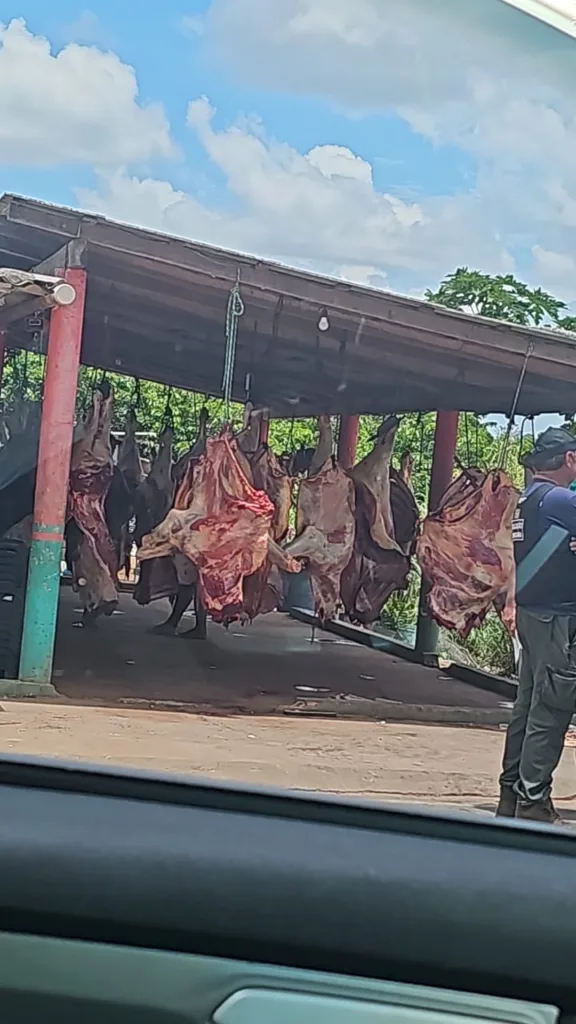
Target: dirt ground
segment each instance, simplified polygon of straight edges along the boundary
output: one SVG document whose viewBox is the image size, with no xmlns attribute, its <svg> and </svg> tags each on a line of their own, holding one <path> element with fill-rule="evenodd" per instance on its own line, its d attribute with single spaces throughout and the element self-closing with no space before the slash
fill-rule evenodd
<svg viewBox="0 0 576 1024">
<path fill-rule="evenodd" d="M 277 613 L 258 618 L 251 626 L 223 628 L 210 623 L 207 643 L 155 635 L 149 631 L 169 615 L 168 601 L 140 608 L 129 594 L 121 594 L 118 611 L 92 631 L 79 628 L 80 612 L 76 595 L 69 588 L 62 588 L 53 681 L 60 695 L 74 702 L 92 702 L 111 705 L 153 701 L 176 702 L 205 713 L 272 714 L 312 696 L 381 698 L 397 704 L 430 705 L 498 710 L 500 699 L 495 695 L 446 677 L 440 671 L 413 664 L 320 631 L 312 641 L 311 628 Z M 194 619 L 184 618 L 182 629 L 190 628 Z M 315 688 L 316 695 L 305 688 Z"/>
<path fill-rule="evenodd" d="M 256 717 L 216 717 L 164 711 L 101 708 L 4 702 L 0 716 L 0 753 L 43 756 L 205 776 L 210 779 L 229 780 L 388 801 L 467 808 L 482 812 L 493 812 L 503 737 L 503 731 L 385 723 Z M 556 797 L 561 807 L 576 810 L 576 774 L 573 749 L 567 748 L 556 778 Z"/>
</svg>

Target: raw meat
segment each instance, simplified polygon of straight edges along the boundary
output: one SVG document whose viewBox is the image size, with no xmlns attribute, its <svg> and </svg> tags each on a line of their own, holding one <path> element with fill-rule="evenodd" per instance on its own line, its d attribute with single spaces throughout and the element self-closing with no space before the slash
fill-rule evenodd
<svg viewBox="0 0 576 1024">
<path fill-rule="evenodd" d="M 267 445 L 262 445 L 255 453 L 251 460 L 251 469 L 255 488 L 264 491 L 274 504 L 274 513 L 271 529 L 271 534 L 276 543 L 281 543 L 286 537 L 289 526 L 289 519 L 292 497 L 292 480 L 275 454 Z"/>
<path fill-rule="evenodd" d="M 419 533 L 420 519 L 420 512 L 412 488 L 412 474 L 413 460 L 410 452 L 404 452 L 401 457 L 400 470 L 396 471 L 392 466 L 390 472 L 390 496 L 395 539 L 404 554 L 410 556 L 414 554 Z"/>
<path fill-rule="evenodd" d="M 135 538 L 137 544 L 141 543 L 143 537 L 162 521 L 172 505 L 174 494 L 174 486 L 172 475 L 173 430 L 168 424 L 160 434 L 158 451 L 153 461 L 149 474 L 138 488 L 135 496 L 137 520 Z"/>
<path fill-rule="evenodd" d="M 267 558 L 257 572 L 245 580 L 244 591 L 244 613 L 250 622 L 259 614 L 265 614 L 277 609 L 283 600 L 283 585 L 281 571 L 292 572 L 300 570 L 300 563 L 288 559 L 279 545 L 287 537 L 292 497 L 292 480 L 280 460 L 267 445 L 261 445 L 251 458 L 251 468 L 254 486 L 267 494 L 274 506 L 274 513 L 271 527 Z"/>
<path fill-rule="evenodd" d="M 419 515 L 414 496 L 409 485 L 411 462 L 408 452 L 403 454 L 400 473 L 390 465 L 398 424 L 396 417 L 388 417 L 379 430 L 373 450 L 350 471 L 356 490 L 356 526 L 353 554 L 342 575 L 341 595 L 346 613 L 352 622 L 367 625 L 379 619 L 383 606 L 394 591 L 407 589 L 410 569 L 410 557 L 418 529 Z"/>
<path fill-rule="evenodd" d="M 105 517 L 116 550 L 118 566 L 129 573 L 130 567 L 129 559 L 133 541 L 129 526 L 135 511 L 135 497 L 138 487 L 143 483 L 144 477 L 136 436 L 137 422 L 135 412 L 131 410 L 127 416 L 124 436 L 118 450 L 118 456 L 109 490 L 105 502 Z"/>
<path fill-rule="evenodd" d="M 94 391 L 92 408 L 84 424 L 83 436 L 73 446 L 71 462 L 68 514 L 76 526 L 76 536 L 72 551 L 72 568 L 75 589 L 80 593 L 85 613 L 92 615 L 100 613 L 111 614 L 118 601 L 116 582 L 118 566 L 116 551 L 109 532 L 104 513 L 104 503 L 113 475 L 113 466 L 110 437 L 113 395 L 110 387 Z"/>
<path fill-rule="evenodd" d="M 130 491 L 134 491 L 144 482 L 144 476 L 138 443 L 136 438 L 137 424 L 137 418 L 134 410 L 129 410 L 126 419 L 124 436 L 118 450 L 117 466 L 123 476 Z"/>
<path fill-rule="evenodd" d="M 250 484 L 240 466 L 234 450 L 233 439 L 229 431 L 224 431 L 220 437 L 208 440 L 206 453 L 195 468 L 191 506 L 185 510 L 173 509 L 156 529 L 144 539 L 139 555 L 142 560 L 182 553 L 194 563 L 198 571 L 200 597 L 205 608 L 217 622 L 241 615 L 243 606 L 243 581 L 263 564 L 268 554 L 270 528 L 274 514 L 274 506 L 268 497 Z"/>
<path fill-rule="evenodd" d="M 134 497 L 136 524 L 134 534 L 135 543 L 139 548 L 144 537 L 162 522 L 172 505 L 174 494 L 174 487 L 172 473 L 173 428 L 168 424 L 160 434 L 158 451 L 153 461 L 149 474 L 136 490 Z M 137 583 L 134 592 L 134 598 L 140 605 L 145 605 L 154 600 L 173 596 L 179 587 L 173 560 L 168 557 L 152 561 L 147 561 L 141 564 Z"/>
<path fill-rule="evenodd" d="M 495 608 L 510 631 L 514 630 L 515 615 L 514 604 L 515 571 L 512 538 L 512 521 L 518 498 L 518 492 L 504 472 L 498 470 L 487 472 L 471 469 L 454 480 L 446 491 L 438 508 L 425 519 L 417 549 L 417 556 L 424 575 L 431 586 L 428 598 L 430 613 L 438 623 L 466 637 L 475 626 L 480 625 L 491 606 Z"/>
<path fill-rule="evenodd" d="M 262 425 L 264 419 L 267 414 L 267 410 L 263 409 L 255 409 L 250 402 L 247 402 L 244 409 L 243 429 L 237 434 L 235 439 L 238 446 L 243 453 L 248 456 L 252 455 L 259 449 Z"/>
<path fill-rule="evenodd" d="M 355 497 L 353 480 L 332 458 L 332 431 L 329 417 L 321 417 L 319 421 L 319 441 L 311 464 L 309 477 L 301 483 L 298 499 L 296 538 L 284 549 L 290 557 L 306 560 L 310 575 L 317 613 L 321 619 L 333 618 L 339 605 L 341 575 L 349 562 L 353 551 L 355 530 Z"/>
</svg>

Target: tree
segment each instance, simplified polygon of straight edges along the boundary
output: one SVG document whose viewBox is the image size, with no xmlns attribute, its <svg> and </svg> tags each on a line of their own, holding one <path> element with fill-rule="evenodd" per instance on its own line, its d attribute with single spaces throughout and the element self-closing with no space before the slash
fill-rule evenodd
<svg viewBox="0 0 576 1024">
<path fill-rule="evenodd" d="M 576 317 L 571 316 L 565 303 L 539 288 L 531 288 L 510 274 L 490 276 L 462 266 L 445 278 L 435 292 L 428 290 L 425 295 L 428 300 L 447 307 L 525 326 L 547 327 L 576 333 Z M 486 667 L 508 673 L 513 663 L 510 641 L 500 621 L 494 616 L 488 618 L 483 626 L 478 629 L 465 641 L 458 641 L 460 646 Z M 517 484 L 521 484 L 518 457 L 522 439 L 517 434 L 512 440 L 508 467 Z M 462 445 L 462 433 L 472 427 L 467 413 L 461 420 L 459 436 L 459 451 Z"/>
<path fill-rule="evenodd" d="M 539 288 L 532 289 L 512 275 L 488 275 L 462 266 L 445 278 L 435 292 L 428 289 L 425 293 L 427 300 L 449 308 L 470 312 L 474 314 L 526 326 L 548 326 L 576 332 L 576 317 L 571 316 L 565 303 Z"/>
</svg>

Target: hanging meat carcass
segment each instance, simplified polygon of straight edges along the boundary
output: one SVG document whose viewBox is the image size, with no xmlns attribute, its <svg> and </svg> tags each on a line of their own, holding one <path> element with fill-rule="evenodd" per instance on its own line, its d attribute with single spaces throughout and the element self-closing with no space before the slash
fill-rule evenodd
<svg viewBox="0 0 576 1024">
<path fill-rule="evenodd" d="M 418 530 L 419 512 L 410 484 L 411 460 L 409 453 L 403 453 L 400 472 L 390 466 L 398 424 L 396 417 L 389 417 L 382 423 L 372 451 L 350 471 L 356 491 L 356 526 L 353 554 L 342 575 L 341 596 L 347 616 L 352 622 L 367 625 L 379 619 L 384 605 L 394 591 L 407 589 L 410 570 L 410 556 L 413 552 Z"/>
<path fill-rule="evenodd" d="M 244 616 L 251 622 L 258 614 L 265 614 L 276 610 L 283 602 L 283 588 L 282 571 L 291 572 L 300 568 L 299 564 L 287 559 L 280 546 L 288 534 L 293 482 L 284 465 L 267 444 L 260 444 L 249 458 L 252 481 L 256 488 L 265 492 L 272 502 L 274 510 L 270 531 L 270 539 L 267 558 L 258 571 L 244 581 Z M 252 444 L 256 428 L 246 425 L 238 440 L 239 446 L 248 438 Z M 259 437 L 261 420 L 257 419 L 257 428 Z"/>
<path fill-rule="evenodd" d="M 417 548 L 417 555 L 423 574 L 430 586 L 428 602 L 431 615 L 441 625 L 466 637 L 473 628 L 481 624 L 490 608 L 494 607 L 509 630 L 513 632 L 515 619 L 514 598 L 515 571 L 512 538 L 512 521 L 518 498 L 518 492 L 506 474 L 499 470 L 486 472 L 471 468 L 450 484 L 437 509 L 429 514 L 424 523 Z"/>
<path fill-rule="evenodd" d="M 187 639 L 206 639 L 207 616 L 198 591 L 198 572 L 193 562 L 183 552 L 177 551 L 171 557 L 145 562 L 140 571 L 146 571 L 146 567 L 158 564 L 163 567 L 164 576 L 167 585 L 171 573 L 173 592 L 169 595 L 172 602 L 172 610 L 168 619 L 154 627 L 152 631 L 158 635 L 175 636 L 182 617 L 194 600 L 196 620 L 195 627 L 180 635 Z M 208 420 L 208 410 L 204 407 L 200 412 L 198 434 L 193 446 L 178 461 L 172 468 L 172 475 L 176 488 L 173 506 L 176 510 L 183 511 L 191 506 L 192 502 L 195 470 L 199 460 L 205 453 L 206 447 Z"/>
<path fill-rule="evenodd" d="M 105 502 L 105 514 L 110 533 L 116 550 L 118 565 L 129 573 L 129 559 L 133 541 L 129 528 L 129 524 L 135 513 L 135 497 L 138 489 L 145 479 L 136 436 L 137 420 L 135 410 L 130 410 L 127 415 L 124 436 L 118 450 L 118 455 L 110 487 Z"/>
<path fill-rule="evenodd" d="M 162 523 L 144 539 L 139 555 L 142 560 L 182 553 L 195 564 L 199 576 L 198 587 L 203 605 L 215 621 L 225 621 L 243 614 L 243 580 L 261 568 L 268 554 L 271 540 L 270 531 L 275 509 L 267 495 L 253 487 L 241 465 L 235 440 L 228 429 L 217 438 L 207 440 L 206 455 L 200 459 L 194 471 L 191 506 L 185 510 L 173 509 Z"/>
<path fill-rule="evenodd" d="M 296 538 L 284 548 L 289 557 L 305 560 L 310 576 L 318 616 L 323 620 L 334 617 L 340 601 L 341 576 L 352 556 L 355 532 L 355 495 L 353 479 L 332 459 L 333 440 L 330 417 L 324 416 L 319 418 L 319 441 L 310 465 L 309 474 L 300 486 L 297 509 Z"/>
<path fill-rule="evenodd" d="M 157 452 L 153 460 L 149 474 L 136 490 L 134 497 L 135 519 L 134 541 L 139 549 L 143 538 L 162 522 L 172 506 L 174 495 L 174 482 L 172 477 L 173 461 L 173 427 L 168 423 L 160 434 Z M 141 564 L 137 583 L 134 590 L 134 598 L 140 605 L 146 605 L 155 600 L 172 596 L 176 593 L 178 585 L 173 561 L 170 557 L 155 561 L 146 561 Z"/>
<path fill-rule="evenodd" d="M 113 465 L 110 436 L 113 396 L 111 388 L 105 381 L 93 394 L 92 407 L 84 424 L 83 435 L 73 446 L 71 459 L 68 516 L 75 527 L 70 549 L 74 587 L 80 594 L 84 609 L 84 620 L 86 625 L 101 614 L 110 615 L 117 604 L 117 556 L 105 518 L 104 505 L 113 475 Z"/>
</svg>

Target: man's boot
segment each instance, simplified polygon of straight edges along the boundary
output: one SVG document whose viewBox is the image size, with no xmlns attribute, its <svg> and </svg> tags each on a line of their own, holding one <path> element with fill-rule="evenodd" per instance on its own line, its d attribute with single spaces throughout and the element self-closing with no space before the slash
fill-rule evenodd
<svg viewBox="0 0 576 1024">
<path fill-rule="evenodd" d="M 562 823 L 561 815 L 556 811 L 551 798 L 545 800 L 529 803 L 524 803 L 518 802 L 516 815 L 517 819 L 547 823 L 553 825 L 558 825 Z"/>
<path fill-rule="evenodd" d="M 500 789 L 500 796 L 496 811 L 496 817 L 502 817 L 515 818 L 517 810 L 518 799 L 514 791 L 511 787 L 502 786 Z"/>
</svg>

